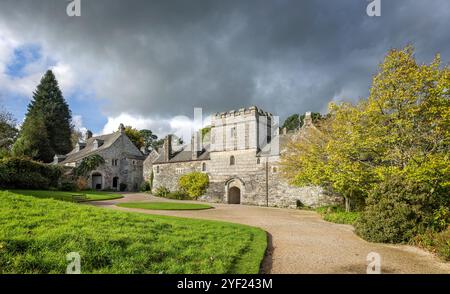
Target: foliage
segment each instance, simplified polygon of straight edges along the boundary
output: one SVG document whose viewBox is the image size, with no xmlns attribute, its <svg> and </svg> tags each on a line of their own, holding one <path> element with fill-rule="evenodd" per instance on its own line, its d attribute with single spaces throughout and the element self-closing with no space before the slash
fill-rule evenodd
<svg viewBox="0 0 450 294">
<path fill-rule="evenodd" d="M 156 196 L 161 197 L 166 197 L 170 192 L 170 191 L 167 187 L 163 186 L 160 186 L 156 189 L 155 194 Z"/>
<path fill-rule="evenodd" d="M 86 178 L 81 176 L 77 178 L 75 182 L 76 186 L 76 188 L 78 191 L 82 191 L 87 189 L 88 187 L 88 182 Z"/>
<path fill-rule="evenodd" d="M 21 154 L 17 152 L 23 152 L 22 154 L 30 156 L 34 159 L 46 162 L 51 162 L 53 158 L 54 154 L 66 154 L 71 151 L 72 147 L 71 136 L 72 132 L 71 117 L 71 113 L 67 104 L 59 88 L 57 80 L 51 70 L 48 70 L 41 80 L 41 81 L 33 95 L 33 99 L 29 105 L 25 120 L 19 135 L 19 140 L 20 148 L 15 148 L 17 156 Z M 36 135 L 45 129 L 41 134 L 45 143 L 37 139 Z M 34 124 L 38 121 L 38 125 Z"/>
<path fill-rule="evenodd" d="M 24 195 L 39 198 L 48 198 L 52 199 L 65 201 L 72 202 L 72 197 L 74 194 L 74 190 L 63 191 L 53 190 L 9 190 L 16 194 Z M 119 194 L 100 191 L 96 191 L 86 190 L 81 193 L 86 196 L 86 201 L 95 201 L 108 200 L 122 198 L 123 196 Z"/>
<path fill-rule="evenodd" d="M 356 232 L 366 240 L 377 242 L 400 243 L 409 241 L 416 235 L 434 227 L 435 221 L 435 211 L 439 209 L 449 199 L 445 199 L 440 195 L 449 195 L 449 191 L 445 192 L 436 190 L 432 184 L 424 182 L 416 182 L 400 177 L 393 177 L 376 187 L 369 195 L 367 201 L 367 205 L 356 225 Z"/>
<path fill-rule="evenodd" d="M 9 158 L 0 159 L 0 188 L 13 188 L 36 189 L 47 189 L 50 187 L 56 187 L 61 176 L 61 170 L 59 167 L 51 165 L 47 165 L 24 158 L 11 157 Z"/>
<path fill-rule="evenodd" d="M 61 183 L 60 188 L 63 191 L 76 191 L 77 189 L 76 183 L 75 183 L 71 181 L 65 181 Z"/>
<path fill-rule="evenodd" d="M 210 140 L 211 126 L 207 126 L 209 127 L 205 127 L 201 129 L 202 142 L 203 141 L 208 141 Z"/>
<path fill-rule="evenodd" d="M 189 203 L 167 202 L 137 202 L 133 203 L 128 201 L 127 203 L 123 203 L 116 205 L 120 207 L 133 208 L 152 210 L 198 210 L 211 209 L 212 206 L 204 204 Z"/>
<path fill-rule="evenodd" d="M 411 243 L 414 245 L 421 247 L 430 251 L 436 254 L 444 260 L 446 261 L 450 261 L 450 225 L 446 230 L 441 232 L 437 232 L 430 230 L 415 237 L 414 238 Z"/>
<path fill-rule="evenodd" d="M 17 123 L 12 114 L 6 111 L 4 111 L 0 106 L 0 149 L 4 149 L 9 150 L 11 146 L 14 142 L 16 138 L 18 131 L 16 127 L 16 123 Z"/>
<path fill-rule="evenodd" d="M 349 212 L 345 211 L 345 209 L 339 206 L 325 206 L 317 209 L 316 210 L 323 218 L 324 220 L 335 223 L 344 224 L 352 224 L 353 226 L 360 216 L 360 212 Z"/>
<path fill-rule="evenodd" d="M 418 65 L 414 59 L 412 46 L 401 50 L 392 50 L 386 57 L 373 81 L 369 98 L 355 105 L 344 103 L 338 105 L 330 104 L 330 115 L 315 128 L 305 131 L 301 140 L 294 142 L 288 146 L 288 150 L 282 159 L 283 173 L 290 182 L 297 185 L 319 185 L 343 196 L 354 203 L 362 203 L 370 192 L 389 178 L 402 176 L 413 181 L 430 183 L 434 189 L 442 191 L 443 187 L 450 186 L 450 126 L 450 92 L 450 69 L 446 66 L 440 66 L 439 55 L 430 65 Z"/>
<path fill-rule="evenodd" d="M 304 123 L 305 114 L 300 115 L 298 114 L 294 114 L 290 116 L 283 122 L 282 129 L 285 128 L 289 131 L 291 131 L 296 130 L 302 127 Z M 316 123 L 317 122 L 323 118 L 321 114 L 313 112 L 311 115 L 312 120 Z"/>
<path fill-rule="evenodd" d="M 90 172 L 96 169 L 100 166 L 105 163 L 105 161 L 103 157 L 97 154 L 95 154 L 86 157 L 82 159 L 81 163 L 74 169 L 74 174 L 79 177 L 81 176 L 85 177 L 89 175 Z"/>
<path fill-rule="evenodd" d="M 192 172 L 182 175 L 179 179 L 178 184 L 181 191 L 185 193 L 192 198 L 195 199 L 205 194 L 207 188 L 209 184 L 209 178 L 207 174 L 199 172 Z"/>
<path fill-rule="evenodd" d="M 148 182 L 149 182 L 150 187 L 149 191 L 152 192 L 153 190 L 154 174 L 153 170 L 152 169 L 150 176 L 150 178 Z"/>
<path fill-rule="evenodd" d="M 185 192 L 179 191 L 175 191 L 168 193 L 165 197 L 165 198 L 179 200 L 190 200 L 191 198 Z"/>
<path fill-rule="evenodd" d="M 127 136 L 132 142 L 139 150 L 143 147 L 145 146 L 145 142 L 143 134 L 138 130 L 130 126 L 126 126 L 125 129 L 125 133 Z"/>
<path fill-rule="evenodd" d="M 54 151 L 51 147 L 44 119 L 41 115 L 36 114 L 27 118 L 22 126 L 21 132 L 19 137 L 13 146 L 13 155 L 18 156 L 26 156 L 34 160 L 48 162 L 52 161 L 54 155 Z"/>
<path fill-rule="evenodd" d="M 142 182 L 140 189 L 141 193 L 142 192 L 150 191 L 150 183 L 147 181 L 143 181 L 145 182 Z"/>
<path fill-rule="evenodd" d="M 158 138 L 157 135 L 153 134 L 152 130 L 144 129 L 139 131 L 140 134 L 143 139 L 144 143 L 145 150 L 154 149 Z"/>
<path fill-rule="evenodd" d="M 0 273 L 31 273 L 38 274 L 51 273 L 60 274 L 65 273 L 67 266 L 66 255 L 70 252 L 80 252 L 83 273 L 124 273 L 207 274 L 246 273 L 257 274 L 267 246 L 266 234 L 262 229 L 241 225 L 214 221 L 187 219 L 117 211 L 47 199 L 37 199 L 5 192 L 0 193 Z"/>
</svg>

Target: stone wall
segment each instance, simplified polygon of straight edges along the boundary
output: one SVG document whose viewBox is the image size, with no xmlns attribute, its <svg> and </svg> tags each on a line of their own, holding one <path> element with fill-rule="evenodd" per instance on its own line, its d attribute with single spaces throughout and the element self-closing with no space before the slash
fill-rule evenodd
<svg viewBox="0 0 450 294">
<path fill-rule="evenodd" d="M 319 187 L 292 187 L 281 177 L 278 163 L 279 157 L 266 157 L 258 159 L 253 150 L 214 152 L 210 154 L 212 160 L 159 164 L 154 166 L 154 187 L 163 186 L 174 192 L 178 189 L 178 180 L 182 174 L 202 170 L 202 163 L 206 163 L 206 171 L 210 182 L 206 194 L 199 198 L 203 201 L 221 203 L 228 203 L 228 192 L 231 187 L 238 187 L 241 191 L 241 204 L 290 208 L 296 208 L 298 204 L 310 207 L 315 207 L 342 203 L 341 198 L 329 195 Z M 235 156 L 235 164 L 230 166 L 230 156 Z"/>
<path fill-rule="evenodd" d="M 153 171 L 154 175 L 153 184 L 153 192 L 157 189 L 162 186 L 167 188 L 172 192 L 178 190 L 178 181 L 180 177 L 184 174 L 196 171 L 201 171 L 203 162 L 209 162 L 207 161 L 191 161 L 187 162 L 178 162 L 174 163 L 154 164 L 153 167 Z"/>
<path fill-rule="evenodd" d="M 134 151 L 133 146 L 129 145 L 130 141 L 122 135 L 115 143 L 108 148 L 100 151 L 97 153 L 105 159 L 105 164 L 101 165 L 95 170 L 91 172 L 91 175 L 97 173 L 102 175 L 103 182 L 102 189 L 112 190 L 116 188 L 113 187 L 113 177 L 119 177 L 117 188 L 118 190 L 121 182 L 127 184 L 127 191 L 138 191 L 143 180 L 143 160 L 135 158 L 128 153 Z M 92 187 L 92 175 L 88 180 L 89 187 Z M 113 159 L 118 159 L 119 161 L 117 166 L 113 165 Z"/>
</svg>

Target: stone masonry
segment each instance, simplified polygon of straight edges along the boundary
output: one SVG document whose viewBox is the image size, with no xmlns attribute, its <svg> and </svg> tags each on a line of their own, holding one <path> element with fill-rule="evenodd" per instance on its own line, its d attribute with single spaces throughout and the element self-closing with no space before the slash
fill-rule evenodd
<svg viewBox="0 0 450 294">
<path fill-rule="evenodd" d="M 170 136 L 166 137 L 164 145 L 158 157 L 151 163 L 154 175 L 153 186 L 154 190 L 162 185 L 172 191 L 178 190 L 178 180 L 181 175 L 194 171 L 199 171 L 208 174 L 210 183 L 207 192 L 201 199 L 210 202 L 295 208 L 300 205 L 315 207 L 324 205 L 340 203 L 341 198 L 325 193 L 320 187 L 292 187 L 280 176 L 280 151 L 292 136 L 287 134 L 279 135 L 279 129 L 272 114 L 266 112 L 256 107 L 214 114 L 212 118 L 210 138 L 209 142 L 198 143 L 198 135 L 194 134 L 191 143 L 176 151 L 173 150 Z M 305 127 L 313 127 L 309 113 L 305 120 Z"/>
</svg>

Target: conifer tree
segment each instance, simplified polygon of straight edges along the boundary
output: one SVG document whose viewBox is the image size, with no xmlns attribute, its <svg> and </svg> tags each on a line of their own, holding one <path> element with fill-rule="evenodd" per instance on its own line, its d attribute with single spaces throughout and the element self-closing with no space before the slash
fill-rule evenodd
<svg viewBox="0 0 450 294">
<path fill-rule="evenodd" d="M 15 152 L 34 150 L 39 149 L 38 155 L 26 154 L 37 160 L 41 160 L 45 162 L 50 162 L 55 154 L 65 154 L 71 151 L 72 147 L 71 138 L 72 131 L 71 118 L 71 113 L 59 87 L 56 79 L 52 71 L 48 70 L 41 80 L 36 90 L 33 94 L 33 98 L 31 102 L 28 106 L 28 110 L 19 138 L 22 144 L 22 148 L 15 148 Z M 28 122 L 28 120 L 34 121 L 42 119 L 45 129 L 45 133 L 49 144 L 40 144 L 36 146 L 31 145 L 34 141 L 27 137 L 35 132 L 27 128 L 36 128 L 33 124 Z M 30 147 L 23 150 L 23 144 Z M 48 148 L 48 150 L 41 150 L 41 148 Z"/>
</svg>

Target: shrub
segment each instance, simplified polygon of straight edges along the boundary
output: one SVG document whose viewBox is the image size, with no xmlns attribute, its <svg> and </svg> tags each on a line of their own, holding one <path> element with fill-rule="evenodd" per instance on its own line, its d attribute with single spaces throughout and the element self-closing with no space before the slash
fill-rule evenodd
<svg viewBox="0 0 450 294">
<path fill-rule="evenodd" d="M 44 164 L 24 158 L 14 157 L 0 159 L 0 188 L 45 189 L 58 186 L 58 182 L 62 173 L 61 169 L 57 166 Z"/>
<path fill-rule="evenodd" d="M 84 177 L 78 177 L 76 181 L 76 186 L 77 190 L 86 190 L 88 187 L 88 182 L 86 178 Z"/>
<path fill-rule="evenodd" d="M 166 198 L 180 200 L 187 200 L 191 198 L 183 192 L 181 191 L 173 191 L 175 192 L 171 192 L 166 195 Z"/>
<path fill-rule="evenodd" d="M 120 183 L 119 188 L 120 191 L 122 192 L 126 190 L 127 188 L 127 184 L 124 183 Z"/>
<path fill-rule="evenodd" d="M 434 232 L 430 230 L 413 238 L 412 244 L 423 248 L 428 250 L 436 254 L 442 258 L 446 261 L 450 261 L 450 225 L 446 230 L 439 233 Z"/>
<path fill-rule="evenodd" d="M 163 186 L 160 186 L 156 189 L 155 194 L 156 196 L 161 197 L 166 197 L 170 192 L 170 191 L 167 187 Z"/>
<path fill-rule="evenodd" d="M 369 195 L 367 201 L 367 205 L 356 225 L 356 232 L 362 237 L 367 240 L 375 242 L 400 243 L 406 242 L 410 240 L 416 235 L 425 231 L 433 227 L 435 212 L 442 204 L 443 199 L 442 195 L 443 191 L 434 188 L 430 185 L 426 183 L 412 182 L 399 176 L 394 178 L 389 179 L 375 188 Z"/>
<path fill-rule="evenodd" d="M 181 191 L 189 196 L 194 199 L 201 196 L 205 193 L 209 183 L 209 179 L 207 174 L 199 172 L 192 172 L 181 176 L 178 183 Z"/>
<path fill-rule="evenodd" d="M 144 181 L 141 185 L 140 190 L 142 192 L 150 191 L 150 183 L 148 181 Z"/>
<path fill-rule="evenodd" d="M 75 183 L 71 181 L 66 181 L 61 183 L 60 190 L 65 191 L 73 191 L 77 190 L 77 186 L 76 183 Z"/>
</svg>

